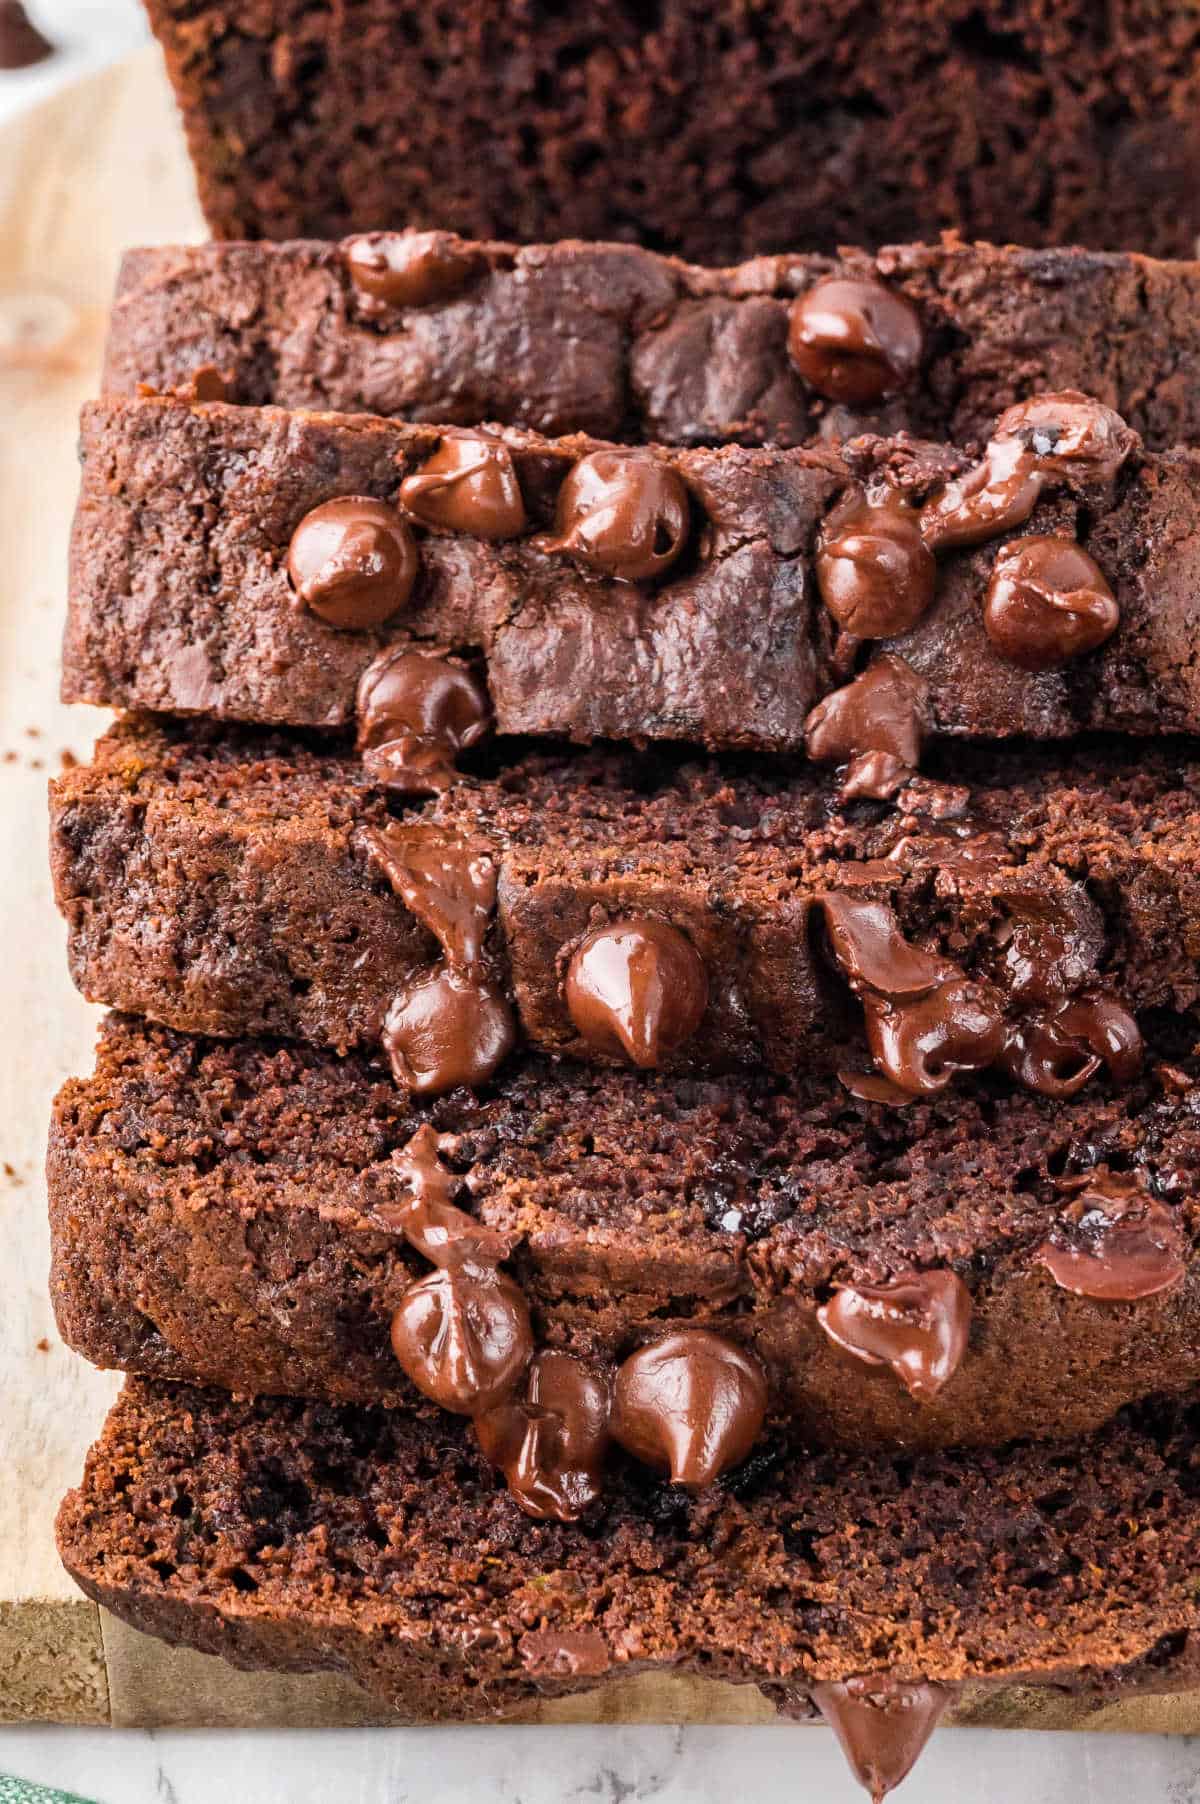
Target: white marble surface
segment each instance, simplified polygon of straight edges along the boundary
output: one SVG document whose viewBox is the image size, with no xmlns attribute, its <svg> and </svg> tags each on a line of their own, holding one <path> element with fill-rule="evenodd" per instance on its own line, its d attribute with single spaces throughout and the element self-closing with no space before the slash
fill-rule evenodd
<svg viewBox="0 0 1200 1804">
<path fill-rule="evenodd" d="M 819 1729 L 782 1727 L 753 1729 L 567 1727 L 213 1734 L 0 1729 L 0 1771 L 71 1790 L 99 1804 L 208 1804 L 226 1798 L 249 1804 L 478 1804 L 692 1804 L 850 1804 L 860 1798 L 829 1735 Z M 903 1804 L 1200 1804 L 1200 1742 L 1188 1739 L 1020 1734 L 960 1730 L 942 1732 L 898 1795 Z M 0 120 L 141 42 L 145 30 L 136 0 L 28 0 L 29 10 L 60 49 L 52 61 L 26 73 L 0 76 Z"/>
</svg>

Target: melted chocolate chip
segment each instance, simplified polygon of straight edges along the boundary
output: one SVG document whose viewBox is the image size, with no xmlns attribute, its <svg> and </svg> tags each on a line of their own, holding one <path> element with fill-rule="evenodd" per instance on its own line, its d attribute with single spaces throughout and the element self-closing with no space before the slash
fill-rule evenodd
<svg viewBox="0 0 1200 1804">
<path fill-rule="evenodd" d="M 614 1390 L 612 1433 L 624 1448 L 646 1464 L 669 1472 L 672 1482 L 695 1490 L 706 1486 L 746 1457 L 762 1429 L 767 1403 L 766 1384 L 759 1366 L 733 1343 L 707 1330 L 682 1330 L 631 1355 L 619 1369 Z"/>
<path fill-rule="evenodd" d="M 1010 911 L 1005 927 L 1002 959 L 1003 985 L 1009 1001 L 1027 1005 L 1056 1003 L 1079 990 L 1092 978 L 1105 942 L 1104 918 L 1082 885 L 1074 884 L 1064 894 L 1046 895 L 1015 882 L 1010 885 L 998 879 L 993 893 Z"/>
<path fill-rule="evenodd" d="M 817 1311 L 817 1318 L 828 1337 L 853 1357 L 869 1365 L 889 1366 L 912 1397 L 921 1402 L 933 1399 L 956 1372 L 966 1350 L 972 1307 L 970 1292 L 952 1271 L 937 1270 L 903 1274 L 886 1283 L 842 1288 Z"/>
<path fill-rule="evenodd" d="M 574 465 L 559 491 L 556 515 L 556 536 L 544 542 L 546 550 L 565 552 L 589 567 L 629 582 L 649 581 L 659 577 L 675 563 L 685 547 L 690 529 L 690 507 L 687 489 L 676 471 L 659 456 L 647 451 L 608 449 L 594 452 Z"/>
<path fill-rule="evenodd" d="M 508 447 L 494 435 L 484 432 L 446 431 L 436 451 L 417 472 L 405 478 L 398 493 L 401 504 L 425 525 L 486 539 L 502 540 L 520 535 L 527 525 L 526 511 L 514 463 Z"/>
<path fill-rule="evenodd" d="M 1144 1046 L 1138 1023 L 1120 1003 L 1110 996 L 1099 994 L 1074 998 L 1048 1010 L 1033 1013 L 1010 1029 L 1007 1046 L 999 1062 L 1010 1075 L 1039 1094 L 1060 1098 L 1072 1097 L 1106 1064 L 1112 1081 L 1120 1086 L 1130 1083 L 1141 1068 Z"/>
<path fill-rule="evenodd" d="M 1136 1181 L 1099 1172 L 1064 1211 L 1050 1237 L 1034 1255 L 1061 1288 L 1090 1299 L 1119 1302 L 1134 1302 L 1176 1288 L 1186 1278 L 1185 1241 L 1177 1214 L 1143 1190 Z"/>
<path fill-rule="evenodd" d="M 681 931 L 655 918 L 638 916 L 622 918 L 589 934 L 577 948 L 568 965 L 564 988 L 567 1010 L 577 1031 L 589 1046 L 605 1053 L 623 1053 L 635 1066 L 654 1068 L 696 1033 L 708 1003 L 708 977 L 701 957 Z"/>
<path fill-rule="evenodd" d="M 922 538 L 918 513 L 895 494 L 874 502 L 861 493 L 848 498 L 828 516 L 819 535 L 815 565 L 818 588 L 827 610 L 844 630 L 860 639 L 891 637 L 910 631 L 928 609 L 934 594 L 936 569 L 934 557 Z"/>
<path fill-rule="evenodd" d="M 989 640 L 1007 661 L 1032 673 L 1058 668 L 1104 643 L 1116 631 L 1120 615 L 1114 595 L 1096 562 L 1074 542 L 1060 537 L 1032 536 L 1011 543 L 998 555 L 985 599 L 984 624 Z"/>
<path fill-rule="evenodd" d="M 517 1286 L 503 1273 L 462 1265 L 436 1270 L 407 1289 L 391 1320 L 391 1345 L 401 1367 L 421 1392 L 442 1407 L 456 1414 L 474 1415 L 497 1407 L 519 1382 L 534 1348 L 527 1304 Z"/>
<path fill-rule="evenodd" d="M 909 1095 L 933 1094 L 947 1087 L 959 1073 L 985 1069 L 1001 1056 L 1008 1041 L 1001 998 L 991 985 L 970 980 L 954 963 L 906 941 L 890 905 L 836 892 L 821 898 L 831 950 L 840 969 L 863 1003 L 868 1046 L 886 1078 Z"/>
<path fill-rule="evenodd" d="M 888 996 L 864 998 L 867 1043 L 883 1074 L 909 1095 L 935 1094 L 948 1087 L 959 1074 L 985 1070 L 996 1062 L 1008 1042 L 1002 1000 L 993 987 L 958 974 L 921 997 L 897 999 Z"/>
<path fill-rule="evenodd" d="M 947 483 L 921 508 L 921 529 L 927 545 L 938 551 L 976 545 L 1027 522 L 1042 492 L 1045 479 L 1035 460 L 1016 439 L 990 442 L 982 461 L 962 476 Z"/>
<path fill-rule="evenodd" d="M 387 649 L 365 670 L 357 691 L 358 748 L 369 776 L 384 787 L 403 793 L 435 793 L 449 786 L 456 776 L 453 761 L 458 753 L 478 743 L 491 726 L 491 712 L 487 695 L 478 679 L 463 663 L 441 654 L 396 646 Z"/>
<path fill-rule="evenodd" d="M 922 508 L 921 523 L 926 542 L 936 549 L 973 545 L 1025 523 L 1046 485 L 1064 481 L 1093 486 L 1109 483 L 1139 441 L 1115 412 L 1073 390 L 1021 402 L 1002 414 L 980 464 L 936 493 Z"/>
<path fill-rule="evenodd" d="M 399 1182 L 408 1192 L 404 1202 L 379 1204 L 373 1214 L 388 1227 L 403 1233 L 410 1246 L 439 1268 L 466 1263 L 478 1266 L 494 1266 L 510 1256 L 516 1240 L 486 1226 L 454 1203 L 452 1198 L 463 1189 L 463 1180 L 440 1159 L 441 1139 L 427 1122 L 391 1158 Z"/>
<path fill-rule="evenodd" d="M 374 311 L 389 307 L 418 307 L 445 302 L 460 293 L 484 265 L 480 253 L 460 239 L 443 232 L 377 232 L 355 237 L 345 247 L 346 265 L 355 289 L 377 306 L 367 310 Z"/>
<path fill-rule="evenodd" d="M 475 1421 L 476 1434 L 485 1457 L 503 1471 L 509 1489 L 521 1508 L 533 1518 L 573 1522 L 601 1495 L 605 1457 L 609 1443 L 610 1377 L 568 1354 L 547 1349 L 536 1356 L 530 1366 L 525 1400 L 509 1399 Z"/>
<path fill-rule="evenodd" d="M 894 911 L 887 903 L 860 898 L 841 892 L 830 892 L 821 898 L 831 950 L 842 972 L 857 991 L 868 989 L 895 1000 L 925 996 L 958 973 L 950 961 L 906 941 Z"/>
<path fill-rule="evenodd" d="M 827 399 L 853 406 L 869 406 L 900 390 L 913 378 L 922 360 L 923 336 L 919 315 L 906 299 L 873 280 L 830 276 L 820 281 L 793 303 L 789 315 L 788 350 L 793 366 L 810 386 Z"/>
<path fill-rule="evenodd" d="M 389 1006 L 381 1037 L 397 1082 L 415 1094 L 441 1094 L 460 1085 L 477 1087 L 487 1082 L 511 1052 L 516 1038 L 512 1010 L 500 990 L 487 980 L 456 972 L 441 964 L 400 991 Z"/>
<path fill-rule="evenodd" d="M 812 1700 L 835 1733 L 855 1778 L 869 1793 L 874 1804 L 881 1802 L 911 1771 L 942 1716 L 958 1695 L 960 1687 L 923 1682 L 905 1683 L 883 1674 L 840 1682 L 814 1684 L 811 1689 Z"/>
<path fill-rule="evenodd" d="M 404 904 L 437 938 L 450 968 L 465 975 L 476 971 L 482 966 L 485 938 L 496 901 L 498 874 L 491 847 L 483 840 L 463 837 L 427 823 L 404 824 L 397 821 L 382 829 L 365 829 L 362 838 L 370 860 Z"/>
<path fill-rule="evenodd" d="M 1034 458 L 1045 475 L 1053 477 L 1066 473 L 1095 487 L 1110 484 L 1138 443 L 1138 437 L 1117 412 L 1077 390 L 1042 394 L 1008 408 L 997 421 L 992 442 L 1015 440 Z"/>
<path fill-rule="evenodd" d="M 332 626 L 359 630 L 380 625 L 406 605 L 412 593 L 418 570 L 418 557 L 413 532 L 393 507 L 370 497 L 343 496 L 323 504 L 308 513 L 297 527 L 290 541 L 287 564 L 293 589 L 303 604 Z"/>
<path fill-rule="evenodd" d="M 845 795 L 890 795 L 919 763 L 922 733 L 922 714 L 927 685 L 903 660 L 886 653 L 878 655 L 854 681 L 825 697 L 808 715 L 805 725 L 805 747 L 811 760 L 847 766 Z M 879 755 L 869 763 L 862 762 L 867 754 Z"/>
<path fill-rule="evenodd" d="M 0 70 L 11 71 L 31 67 L 53 55 L 53 47 L 32 22 L 20 0 L 0 0 Z"/>
</svg>

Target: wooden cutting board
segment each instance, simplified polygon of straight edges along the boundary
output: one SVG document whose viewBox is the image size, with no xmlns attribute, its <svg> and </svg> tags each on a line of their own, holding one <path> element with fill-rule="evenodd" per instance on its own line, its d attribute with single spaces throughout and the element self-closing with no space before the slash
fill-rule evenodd
<svg viewBox="0 0 1200 1804">
<path fill-rule="evenodd" d="M 67 1074 L 88 1070 L 97 1012 L 81 1002 L 69 984 L 45 867 L 45 785 L 65 756 L 85 757 L 105 718 L 98 710 L 62 708 L 56 697 L 67 534 L 76 488 L 75 415 L 96 385 L 105 312 L 122 246 L 136 242 L 193 240 L 205 234 L 157 52 L 150 51 L 85 82 L 0 131 L 0 943 L 8 948 L 0 999 L 0 1525 L 0 1719 L 131 1725 L 313 1725 L 384 1720 L 357 1688 L 339 1677 L 242 1674 L 207 1656 L 171 1651 L 117 1623 L 80 1596 L 60 1568 L 53 1545 L 53 1517 L 60 1496 L 72 1485 L 118 1381 L 78 1361 L 57 1339 L 46 1292 L 47 1244 L 42 1159 L 50 1097 Z M 532 1713 L 540 1721 L 751 1723 L 773 1715 L 755 1690 L 682 1679 L 621 1679 L 582 1699 L 548 1702 Z M 993 1725 L 1200 1732 L 1200 1697 L 1135 1701 L 1097 1711 L 1052 1692 L 1011 1688 L 968 1692 L 957 1719 Z"/>
</svg>

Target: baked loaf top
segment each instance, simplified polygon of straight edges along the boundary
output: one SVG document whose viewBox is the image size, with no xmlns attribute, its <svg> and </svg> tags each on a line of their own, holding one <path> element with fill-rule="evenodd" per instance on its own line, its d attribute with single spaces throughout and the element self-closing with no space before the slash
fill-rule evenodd
<svg viewBox="0 0 1200 1804">
<path fill-rule="evenodd" d="M 125 1017 L 108 1018 L 92 1077 L 68 1082 L 55 1104 L 49 1159 L 54 1301 L 63 1338 L 98 1365 L 216 1385 L 238 1394 L 295 1394 L 407 1407 L 417 1395 L 389 1340 L 393 1317 L 426 1265 L 403 1231 L 416 1180 L 444 1167 L 455 1203 L 510 1247 L 507 1263 L 532 1312 L 534 1344 L 613 1373 L 637 1348 L 697 1328 L 730 1338 L 763 1368 L 771 1418 L 823 1444 L 910 1447 L 1086 1432 L 1141 1395 L 1199 1385 L 1200 1090 L 1183 1023 L 1153 1021 L 1146 1072 L 1130 1089 L 1049 1101 L 989 1082 L 896 1108 L 827 1080 L 675 1077 L 516 1059 L 498 1085 L 422 1103 L 399 1091 L 380 1062 L 265 1041 L 199 1041 Z M 869 1299 L 894 1307 L 892 1327 L 874 1342 L 851 1312 Z M 439 1153 L 414 1167 L 413 1138 L 432 1129 Z"/>
<path fill-rule="evenodd" d="M 1114 741 L 1065 754 L 979 749 L 910 784 L 895 806 L 837 799 L 836 778 L 811 766 L 772 774 L 621 752 L 529 757 L 396 816 L 359 759 L 273 735 L 129 720 L 101 739 L 94 764 L 64 772 L 52 789 L 52 863 L 74 977 L 88 997 L 198 1033 L 279 1033 L 338 1048 L 384 1041 L 402 1084 L 428 1091 L 487 1078 L 521 1035 L 537 1046 L 602 1062 L 681 1068 L 765 1064 L 778 1071 L 877 1068 L 913 1095 L 989 1066 L 1062 1096 L 1108 1069 L 1120 1083 L 1138 1066 L 1139 1040 L 1131 1010 L 1195 1007 L 1200 933 L 1199 772 L 1186 747 Z"/>
<path fill-rule="evenodd" d="M 348 230 L 418 223 L 531 242 L 568 236 L 616 237 L 720 261 L 803 244 L 822 249 L 936 236 L 944 226 L 1003 242 L 1124 246 L 1189 256 L 1200 225 L 1196 189 L 1200 32 L 1190 0 L 1134 0 L 1098 22 L 1094 0 L 1060 0 L 1052 9 L 1000 0 L 903 0 L 880 15 L 844 0 L 814 8 L 797 0 L 748 14 L 736 0 L 668 0 L 649 13 L 609 0 L 582 7 L 397 11 L 391 0 L 357 0 L 347 7 L 262 0 L 233 9 L 204 0 L 152 0 L 149 11 L 178 94 L 209 221 L 217 237 L 335 237 Z"/>
<path fill-rule="evenodd" d="M 1182 1405 L 1137 1410 L 1085 1441 L 900 1461 L 837 1457 L 781 1441 L 743 1473 L 692 1498 L 631 1467 L 608 1492 L 590 1531 L 527 1520 L 475 1456 L 466 1432 L 434 1412 L 336 1409 L 282 1399 L 240 1404 L 216 1393 L 130 1381 L 58 1518 L 59 1545 L 67 1567 L 89 1596 L 144 1631 L 252 1666 L 343 1669 L 406 1715 L 455 1718 L 506 1713 L 535 1693 L 581 1690 L 614 1673 L 666 1667 L 759 1686 L 786 1711 L 837 1707 L 827 1689 L 871 1674 L 884 1694 L 909 1684 L 931 1727 L 935 1686 L 1008 1679 L 1113 1691 L 1180 1684 L 1197 1621 L 1194 1550 L 1198 1531 L 1196 1413 Z"/>
<path fill-rule="evenodd" d="M 98 403 L 83 414 L 83 487 L 73 535 L 62 692 L 67 699 L 270 723 L 331 728 L 352 720 L 359 680 L 384 645 L 437 644 L 481 652 L 496 729 L 575 738 L 670 738 L 772 751 L 814 747 L 813 709 L 867 660 L 901 659 L 913 733 L 1058 738 L 1091 726 L 1146 734 L 1200 729 L 1200 661 L 1195 652 L 1200 452 L 1144 453 L 1119 416 L 1079 395 L 1040 397 L 1002 415 L 982 457 L 905 440 L 865 439 L 839 450 L 611 448 L 583 438 L 548 440 L 513 428 L 487 435 L 380 420 L 152 399 Z M 826 720 L 828 758 L 885 743 L 860 719 L 850 742 Z"/>
<path fill-rule="evenodd" d="M 723 442 L 794 444 L 869 431 L 967 443 L 984 439 L 1001 411 L 1041 391 L 1080 389 L 1115 407 L 1153 450 L 1200 440 L 1200 266 L 1123 254 L 947 242 L 823 256 L 807 254 L 761 257 L 735 268 L 704 270 L 632 245 L 472 243 L 445 232 L 411 232 L 318 242 L 157 246 L 128 251 L 123 262 L 107 342 L 103 392 L 132 397 L 145 385 L 165 393 L 202 387 L 234 403 L 380 414 L 463 427 L 498 421 L 552 435 L 581 431 L 603 438 L 685 445 Z M 899 363 L 851 393 L 831 336 L 875 305 Z"/>
</svg>

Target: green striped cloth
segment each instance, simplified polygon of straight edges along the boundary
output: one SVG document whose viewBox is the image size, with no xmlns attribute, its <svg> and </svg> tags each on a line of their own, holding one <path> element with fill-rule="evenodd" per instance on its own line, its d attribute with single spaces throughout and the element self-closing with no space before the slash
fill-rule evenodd
<svg viewBox="0 0 1200 1804">
<path fill-rule="evenodd" d="M 0 1775 L 0 1804 L 90 1804 L 78 1795 L 46 1787 L 11 1776 Z"/>
</svg>

